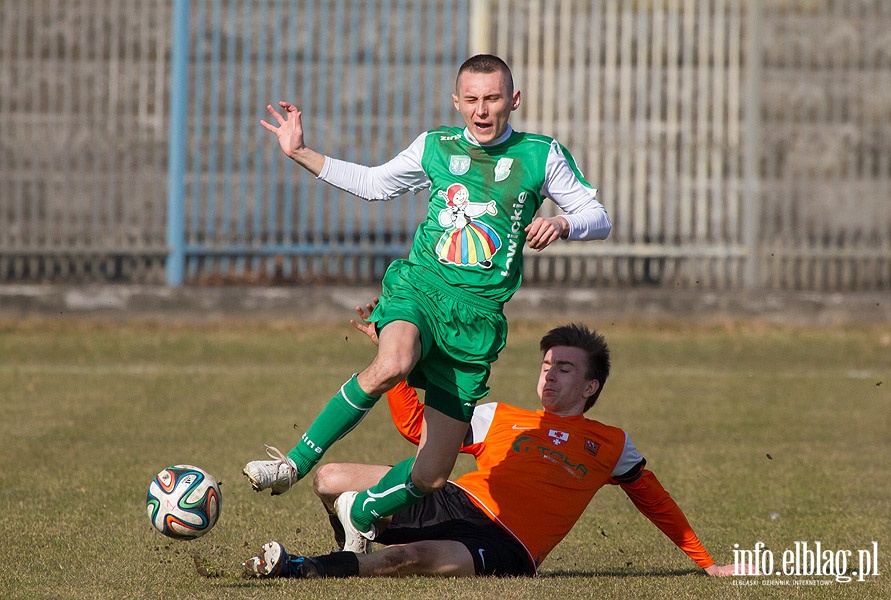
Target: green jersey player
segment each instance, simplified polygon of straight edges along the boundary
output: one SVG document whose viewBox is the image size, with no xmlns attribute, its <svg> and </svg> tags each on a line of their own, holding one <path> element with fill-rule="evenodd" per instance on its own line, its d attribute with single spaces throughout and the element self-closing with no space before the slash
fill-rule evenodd
<svg viewBox="0 0 891 600">
<path fill-rule="evenodd" d="M 367 200 L 389 200 L 409 191 L 430 190 L 427 217 L 418 227 L 408 259 L 393 261 L 383 278 L 381 299 L 372 316 L 379 335 L 378 353 L 369 366 L 343 384 L 287 456 L 269 446 L 270 460 L 252 461 L 243 469 L 255 490 L 281 494 L 311 470 L 331 444 L 353 429 L 384 392 L 403 379 L 425 391 L 424 432 L 416 456 L 397 464 L 371 489 L 341 495 L 334 507 L 347 532 L 345 550 L 364 553 L 374 534 L 373 522 L 398 511 L 444 485 L 454 465 L 476 402 L 487 394 L 490 369 L 504 345 L 508 329 L 502 308 L 521 284 L 523 246 L 540 251 L 559 239 L 577 240 L 606 239 L 612 224 L 594 189 L 583 177 L 569 151 L 550 137 L 514 131 L 508 121 L 521 102 L 508 67 L 499 57 L 477 54 L 459 68 L 453 102 L 464 123 L 464 128 L 445 127 L 425 132 L 388 163 L 370 168 L 326 157 L 306 146 L 300 111 L 288 102 L 278 103 L 284 114 L 267 107 L 276 124 L 260 123 L 276 135 L 283 153 L 324 181 Z M 548 219 L 535 216 L 545 197 L 552 199 L 565 213 Z"/>
</svg>

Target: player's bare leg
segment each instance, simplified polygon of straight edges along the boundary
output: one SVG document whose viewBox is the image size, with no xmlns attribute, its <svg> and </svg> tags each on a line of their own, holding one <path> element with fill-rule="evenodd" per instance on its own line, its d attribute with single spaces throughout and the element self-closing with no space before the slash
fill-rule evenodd
<svg viewBox="0 0 891 600">
<path fill-rule="evenodd" d="M 380 576 L 387 577 L 397 577 L 415 575 L 453 577 L 474 576 L 475 572 L 473 557 L 467 547 L 460 542 L 448 540 L 428 540 L 397 546 L 388 546 L 372 554 L 359 556 L 359 576 L 366 577 Z"/>
<path fill-rule="evenodd" d="M 386 547 L 372 554 L 360 555 L 349 552 L 337 552 L 323 556 L 309 557 L 289 555 L 280 543 L 272 541 L 264 545 L 258 554 L 243 563 L 245 576 L 261 578 L 283 577 L 298 578 L 343 577 L 355 576 L 364 577 L 397 577 L 417 575 L 448 577 L 474 576 L 475 572 L 473 558 L 465 545 L 459 542 L 448 540 L 430 540 Z"/>
<path fill-rule="evenodd" d="M 412 470 L 412 480 L 417 488 L 426 494 L 431 493 L 444 486 L 454 466 L 462 444 L 467 436 L 468 423 L 455 419 L 427 406 L 425 409 L 420 442 Z"/>
<path fill-rule="evenodd" d="M 357 375 L 357 381 L 362 390 L 371 395 L 380 395 L 391 389 L 395 384 L 405 379 L 417 363 L 421 355 L 420 332 L 415 324 L 405 321 L 393 321 L 385 326 L 378 334 L 379 342 L 378 350 L 370 365 Z"/>
</svg>

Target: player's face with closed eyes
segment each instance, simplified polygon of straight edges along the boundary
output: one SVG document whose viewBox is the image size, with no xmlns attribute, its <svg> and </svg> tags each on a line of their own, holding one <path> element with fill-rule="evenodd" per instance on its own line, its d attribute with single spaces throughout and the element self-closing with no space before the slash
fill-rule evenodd
<svg viewBox="0 0 891 600">
<path fill-rule="evenodd" d="M 510 113 L 520 105 L 520 91 L 511 91 L 509 83 L 502 72 L 482 73 L 466 71 L 460 74 L 457 81 L 457 88 L 453 98 L 454 105 L 461 114 L 464 123 L 470 132 L 480 144 L 489 144 L 503 134 L 507 129 Z"/>
<path fill-rule="evenodd" d="M 548 412 L 566 416 L 584 413 L 585 400 L 599 388 L 599 381 L 587 378 L 587 357 L 585 351 L 579 348 L 567 346 L 555 346 L 546 352 L 542 361 L 537 390 L 543 407 Z"/>
</svg>

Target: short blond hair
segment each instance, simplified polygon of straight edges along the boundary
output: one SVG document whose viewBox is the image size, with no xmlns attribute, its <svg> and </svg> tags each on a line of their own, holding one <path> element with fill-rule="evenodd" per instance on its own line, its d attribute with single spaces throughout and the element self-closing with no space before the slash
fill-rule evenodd
<svg viewBox="0 0 891 600">
<path fill-rule="evenodd" d="M 494 55 L 488 54 L 478 54 L 467 59 L 460 67 L 456 79 L 456 90 L 458 86 L 457 82 L 463 72 L 481 73 L 488 73 L 501 72 L 507 82 L 509 90 L 509 95 L 513 95 L 514 89 L 514 84 L 511 71 L 509 67 L 504 60 Z"/>
</svg>

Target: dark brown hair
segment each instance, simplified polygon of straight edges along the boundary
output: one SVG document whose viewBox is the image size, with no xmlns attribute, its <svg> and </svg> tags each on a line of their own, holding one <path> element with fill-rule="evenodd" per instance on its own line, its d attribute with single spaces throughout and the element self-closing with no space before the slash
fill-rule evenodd
<svg viewBox="0 0 891 600">
<path fill-rule="evenodd" d="M 585 352 L 587 360 L 586 378 L 590 380 L 596 379 L 599 383 L 597 391 L 588 398 L 584 407 L 585 412 L 595 403 L 601 392 L 609 375 L 611 365 L 609 349 L 603 336 L 583 325 L 573 323 L 552 329 L 540 340 L 540 348 L 543 355 L 552 348 L 558 346 L 563 346 L 579 348 Z"/>
</svg>

